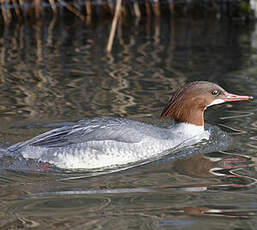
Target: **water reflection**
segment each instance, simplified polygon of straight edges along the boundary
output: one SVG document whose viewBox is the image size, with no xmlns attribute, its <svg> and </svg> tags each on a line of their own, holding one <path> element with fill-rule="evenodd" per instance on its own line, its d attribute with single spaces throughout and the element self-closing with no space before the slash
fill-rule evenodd
<svg viewBox="0 0 257 230">
<path fill-rule="evenodd" d="M 172 171 L 174 171 L 182 175 L 187 175 L 196 178 L 220 178 L 219 182 L 215 181 L 209 184 L 192 184 L 182 185 L 178 187 L 177 186 L 156 188 L 119 188 L 111 189 L 89 190 L 84 190 L 56 191 L 41 193 L 33 193 L 28 196 L 31 197 L 45 197 L 52 196 L 75 195 L 109 194 L 137 193 L 170 192 L 197 192 L 209 190 L 218 190 L 235 191 L 235 189 L 249 189 L 257 183 L 257 179 L 240 174 L 240 169 L 243 169 L 251 167 L 253 163 L 249 157 L 245 156 L 240 156 L 224 153 L 226 152 L 220 152 L 215 154 L 215 156 L 207 156 L 210 154 L 198 154 L 185 159 L 180 159 L 173 163 Z M 90 177 L 90 173 L 88 176 L 67 177 L 69 178 L 58 180 L 63 181 L 86 178 Z M 102 175 L 105 173 L 93 173 L 91 176 L 97 176 Z"/>
<path fill-rule="evenodd" d="M 180 173 L 183 174 L 189 175 L 195 178 L 208 178 L 223 177 L 219 181 L 219 183 L 216 182 L 212 184 L 202 184 L 198 185 L 194 184 L 192 188 L 188 184 L 180 189 L 187 191 L 201 191 L 209 189 L 226 190 L 245 189 L 249 189 L 257 183 L 257 179 L 248 176 L 240 175 L 240 169 L 251 167 L 253 162 L 250 157 L 246 156 L 241 156 L 230 154 L 225 153 L 227 152 L 220 152 L 212 156 L 205 155 L 199 154 L 188 159 L 183 159 L 176 162 L 174 169 Z"/>
<path fill-rule="evenodd" d="M 130 25 L 126 21 L 120 23 L 117 40 L 114 48 L 116 52 L 112 55 L 105 55 L 104 50 L 109 27 L 104 23 L 98 26 L 87 27 L 80 22 L 75 20 L 69 24 L 57 23 L 54 19 L 45 23 L 41 23 L 22 25 L 13 25 L 2 28 L 3 36 L 0 41 L 1 51 L 1 80 L 3 85 L 1 109 L 1 119 L 8 119 L 12 117 L 25 118 L 33 118 L 53 116 L 57 119 L 64 117 L 72 117 L 76 111 L 76 117 L 99 115 L 106 115 L 106 110 L 112 115 L 138 115 L 150 116 L 143 103 L 151 104 L 157 113 L 161 105 L 166 102 L 166 98 L 186 81 L 185 72 L 189 78 L 191 74 L 203 62 L 205 53 L 213 56 L 212 63 L 204 63 L 212 69 L 211 75 L 207 68 L 201 73 L 198 69 L 197 80 L 208 76 L 209 80 L 215 80 L 215 73 L 223 74 L 218 62 L 225 60 L 229 61 L 232 57 L 222 58 L 218 55 L 228 55 L 222 49 L 228 45 L 237 47 L 236 45 L 238 38 L 234 39 L 232 35 L 225 34 L 221 25 L 215 21 L 210 22 L 212 30 L 208 30 L 207 23 L 196 22 L 192 27 L 191 22 L 176 22 L 163 19 L 143 22 L 133 21 Z M 204 49 L 199 38 L 202 33 L 211 34 L 205 41 L 206 45 Z M 80 26 L 81 30 L 77 30 L 76 26 Z M 159 99 L 160 91 L 163 96 Z M 198 51 L 196 56 L 194 50 Z M 138 103 L 142 104 L 138 107 Z"/>
</svg>

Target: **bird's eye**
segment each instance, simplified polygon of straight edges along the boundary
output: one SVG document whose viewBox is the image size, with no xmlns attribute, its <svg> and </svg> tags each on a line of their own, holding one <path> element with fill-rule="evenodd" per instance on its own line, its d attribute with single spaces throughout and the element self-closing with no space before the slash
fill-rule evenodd
<svg viewBox="0 0 257 230">
<path fill-rule="evenodd" d="M 213 90 L 212 93 L 212 95 L 217 95 L 215 96 L 219 95 L 219 91 L 217 90 Z"/>
</svg>

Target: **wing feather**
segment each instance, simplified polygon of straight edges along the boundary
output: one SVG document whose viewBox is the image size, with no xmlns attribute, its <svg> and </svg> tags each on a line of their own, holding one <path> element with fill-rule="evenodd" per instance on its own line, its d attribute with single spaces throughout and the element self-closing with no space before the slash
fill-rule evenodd
<svg viewBox="0 0 257 230">
<path fill-rule="evenodd" d="M 39 135 L 27 141 L 19 143 L 9 147 L 9 150 L 14 151 L 27 145 L 45 147 L 49 148 L 54 147 L 60 147 L 72 144 L 77 143 L 92 141 L 100 141 L 111 140 L 119 142 L 135 143 L 141 140 L 138 130 L 136 127 L 139 123 L 138 122 L 125 119 L 121 118 L 95 118 L 93 119 L 85 120 L 77 122 L 65 127 L 54 129 Z M 134 134 L 137 133 L 137 135 Z"/>
</svg>

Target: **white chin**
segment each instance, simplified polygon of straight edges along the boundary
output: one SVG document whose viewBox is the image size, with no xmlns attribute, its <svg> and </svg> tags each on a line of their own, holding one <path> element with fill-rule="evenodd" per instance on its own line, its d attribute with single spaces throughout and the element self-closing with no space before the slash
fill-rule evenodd
<svg viewBox="0 0 257 230">
<path fill-rule="evenodd" d="M 207 106 L 207 107 L 218 104 L 224 103 L 225 101 L 221 99 L 215 99 L 212 103 Z"/>
</svg>

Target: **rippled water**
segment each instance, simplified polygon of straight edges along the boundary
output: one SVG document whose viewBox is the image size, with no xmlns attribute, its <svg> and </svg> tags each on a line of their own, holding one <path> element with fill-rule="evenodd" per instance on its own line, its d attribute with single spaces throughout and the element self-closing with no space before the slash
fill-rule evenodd
<svg viewBox="0 0 257 230">
<path fill-rule="evenodd" d="M 257 30 L 254 25 L 216 21 L 195 21 L 159 19 L 148 19 L 124 21 L 120 23 L 112 54 L 108 55 L 104 52 L 110 27 L 109 21 L 88 25 L 76 20 L 64 22 L 50 21 L 39 24 L 12 25 L 0 29 L 0 117 L 0 140 L 3 146 L 25 140 L 51 128 L 69 122 L 96 116 L 122 116 L 133 119 L 158 122 L 161 109 L 175 90 L 186 82 L 197 80 L 207 80 L 216 82 L 232 93 L 257 96 Z M 209 124 L 218 126 L 233 138 L 233 144 L 227 149 L 222 148 L 218 151 L 214 149 L 177 158 L 167 158 L 146 165 L 112 173 L 95 173 L 54 171 L 50 172 L 38 172 L 34 170 L 9 168 L 2 164 L 0 172 L 0 229 L 30 228 L 47 229 L 180 229 L 256 229 L 257 203 L 256 173 L 257 161 L 257 128 L 256 101 L 250 102 L 238 102 L 215 106 L 206 110 L 206 120 Z"/>
</svg>

